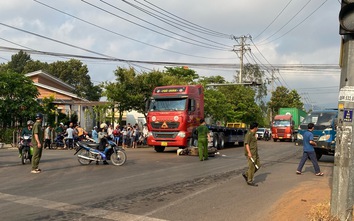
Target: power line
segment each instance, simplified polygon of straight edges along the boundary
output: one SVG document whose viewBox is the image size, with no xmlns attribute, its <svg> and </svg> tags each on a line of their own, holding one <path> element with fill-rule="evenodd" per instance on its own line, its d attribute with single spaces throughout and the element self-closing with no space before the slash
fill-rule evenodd
<svg viewBox="0 0 354 221">
<path fill-rule="evenodd" d="M 36 2 L 46 7 L 56 11 L 65 15 L 69 16 L 78 20 L 85 23 L 90 25 L 108 32 L 113 34 L 133 41 L 142 44 L 155 48 L 165 51 L 169 52 L 186 56 L 191 57 L 207 59 L 216 59 L 214 60 L 223 59 L 231 59 L 229 58 L 215 58 L 200 56 L 193 55 L 176 51 L 168 49 L 167 49 L 154 45 L 135 39 L 121 34 L 117 32 L 113 31 L 98 25 L 83 19 L 76 16 L 63 11 L 49 5 L 41 2 L 38 0 L 33 0 Z"/>
<path fill-rule="evenodd" d="M 263 30 L 255 37 L 253 38 L 255 39 L 257 38 L 267 30 L 278 18 L 285 10 L 290 4 L 292 1 L 293 0 L 290 0 L 286 5 L 278 14 L 268 26 Z"/>
<path fill-rule="evenodd" d="M 295 29 L 304 22 L 310 17 L 325 4 L 328 0 L 325 0 L 321 5 L 314 10 L 311 14 L 306 17 L 296 25 L 292 28 L 286 32 L 282 35 L 268 42 L 263 44 L 267 44 L 277 40 L 283 37 Z"/>
<path fill-rule="evenodd" d="M 301 12 L 312 0 L 309 0 L 295 15 L 294 14 L 292 18 L 291 18 L 281 27 L 271 35 L 259 42 L 257 43 L 261 43 L 267 40 L 272 37 L 278 33 L 286 26 Z"/>
<path fill-rule="evenodd" d="M 231 38 L 231 36 L 230 35 L 215 31 L 214 31 L 210 29 L 206 28 L 194 23 L 187 20 L 165 10 L 158 6 L 146 0 L 143 0 L 147 3 L 168 14 L 176 18 L 180 21 L 185 22 L 195 27 L 199 27 L 200 28 L 211 32 L 212 33 L 219 34 L 217 35 L 224 36 L 226 38 Z M 134 0 L 137 2 L 139 1 Z M 164 13 L 159 12 L 162 14 Z"/>
<path fill-rule="evenodd" d="M 125 18 L 121 16 L 117 15 L 98 6 L 88 2 L 84 0 L 80 0 L 83 2 L 93 7 L 109 14 L 116 17 L 128 22 L 145 29 L 161 35 L 175 40 L 179 41 L 196 46 L 200 47 L 205 48 L 216 50 L 224 51 L 228 51 L 227 49 L 215 46 L 210 44 L 186 37 L 187 36 L 180 36 L 195 42 L 198 42 L 199 44 L 184 40 L 184 39 L 177 38 L 173 36 L 160 32 L 148 27 L 142 25 Z"/>
<path fill-rule="evenodd" d="M 123 1 L 123 2 L 153 17 L 158 20 L 167 24 L 171 26 L 187 33 L 200 38 L 207 41 L 220 45 L 228 47 L 227 48 L 227 49 L 231 47 L 231 46 L 218 42 L 212 40 L 208 38 L 203 37 L 199 35 L 197 35 L 191 32 L 181 28 L 171 23 L 175 23 L 174 22 L 169 20 L 163 19 L 161 17 L 154 14 L 135 5 L 124 0 Z M 132 16 L 136 18 L 154 26 L 170 32 L 175 34 L 179 36 L 181 36 L 181 35 L 156 25 L 152 23 L 142 19 L 138 17 L 116 7 L 108 3 L 103 0 L 99 0 L 102 2 L 106 4 Z"/>
</svg>

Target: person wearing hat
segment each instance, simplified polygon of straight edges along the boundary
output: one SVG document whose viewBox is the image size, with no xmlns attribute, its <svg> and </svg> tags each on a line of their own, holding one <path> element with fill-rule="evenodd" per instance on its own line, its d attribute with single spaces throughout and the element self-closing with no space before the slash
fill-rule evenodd
<svg viewBox="0 0 354 221">
<path fill-rule="evenodd" d="M 98 127 L 96 126 L 95 125 L 92 131 L 92 138 L 97 144 L 98 142 Z"/>
<path fill-rule="evenodd" d="M 34 123 L 32 120 L 28 120 L 27 123 L 27 127 L 23 128 L 21 132 L 21 138 L 22 140 L 23 136 L 28 136 L 32 135 L 32 127 Z M 19 158 L 23 157 L 22 156 L 22 145 L 20 145 L 19 148 Z"/>
<path fill-rule="evenodd" d="M 36 116 L 36 121 L 33 126 L 32 131 L 32 141 L 33 149 L 32 164 L 32 168 L 31 173 L 32 173 L 36 174 L 41 172 L 41 169 L 38 168 L 39 164 L 42 154 L 42 150 L 44 134 L 42 127 L 42 124 L 43 116 L 41 113 L 37 113 Z"/>
</svg>

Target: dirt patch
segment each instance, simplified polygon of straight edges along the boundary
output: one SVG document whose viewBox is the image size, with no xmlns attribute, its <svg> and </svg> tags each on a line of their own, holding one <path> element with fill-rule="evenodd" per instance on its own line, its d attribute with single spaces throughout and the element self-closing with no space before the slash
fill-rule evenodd
<svg viewBox="0 0 354 221">
<path fill-rule="evenodd" d="M 320 178 L 313 181 L 307 181 L 283 195 L 278 201 L 274 203 L 270 213 L 266 220 L 272 220 L 295 221 L 306 221 L 311 220 L 309 217 L 309 213 L 312 208 L 320 204 L 324 204 L 329 205 L 330 201 L 331 188 L 329 185 L 328 179 L 322 179 Z"/>
</svg>

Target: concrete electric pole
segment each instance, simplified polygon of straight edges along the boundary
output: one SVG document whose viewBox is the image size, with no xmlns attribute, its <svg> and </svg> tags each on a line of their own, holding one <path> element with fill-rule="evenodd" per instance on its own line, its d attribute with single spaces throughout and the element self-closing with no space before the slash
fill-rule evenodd
<svg viewBox="0 0 354 221">
<path fill-rule="evenodd" d="M 249 49 L 250 51 L 249 44 L 246 44 L 246 40 L 251 38 L 251 36 L 249 35 L 246 36 L 237 37 L 233 36 L 232 38 L 237 41 L 238 45 L 235 45 L 233 51 L 239 56 L 240 60 L 240 65 L 239 82 L 237 83 L 242 83 L 243 64 L 244 55 Z"/>
<path fill-rule="evenodd" d="M 333 175 L 331 199 L 331 215 L 338 218 L 342 221 L 352 220 L 353 215 L 354 193 L 354 156 L 353 129 L 354 123 L 353 119 L 354 105 L 354 0 L 342 0 L 341 9 L 339 16 L 340 24 L 340 33 L 343 37 L 341 52 L 341 71 L 340 88 L 338 106 L 338 118 L 336 144 L 335 153 Z"/>
</svg>

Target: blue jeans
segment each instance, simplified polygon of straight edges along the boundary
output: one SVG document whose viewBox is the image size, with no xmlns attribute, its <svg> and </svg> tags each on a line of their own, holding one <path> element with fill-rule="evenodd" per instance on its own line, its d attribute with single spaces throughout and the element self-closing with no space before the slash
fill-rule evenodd
<svg viewBox="0 0 354 221">
<path fill-rule="evenodd" d="M 320 173 L 320 169 L 317 161 L 316 154 L 315 152 L 303 152 L 303 155 L 297 169 L 297 171 L 301 172 L 304 165 L 308 158 L 310 158 L 311 161 L 314 167 L 316 175 L 318 173 Z"/>
</svg>

